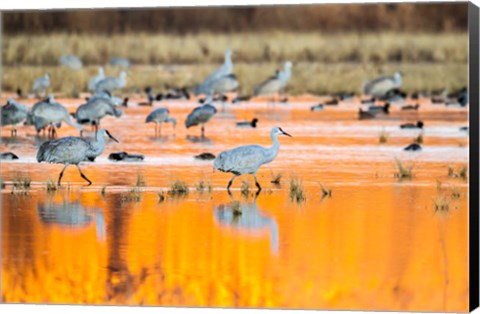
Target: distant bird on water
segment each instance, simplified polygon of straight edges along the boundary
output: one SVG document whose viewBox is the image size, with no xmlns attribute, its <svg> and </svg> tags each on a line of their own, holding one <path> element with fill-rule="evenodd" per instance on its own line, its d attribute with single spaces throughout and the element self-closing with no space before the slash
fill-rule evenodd
<svg viewBox="0 0 480 314">
<path fill-rule="evenodd" d="M 187 117 L 185 121 L 185 125 L 187 129 L 193 126 L 201 125 L 201 131 L 202 137 L 204 137 L 205 131 L 205 125 L 217 112 L 216 108 L 208 103 L 210 101 L 206 101 L 208 102 L 202 106 L 196 107 Z"/>
<path fill-rule="evenodd" d="M 65 165 L 60 174 L 58 180 L 58 185 L 60 186 L 62 177 L 65 170 L 69 165 L 75 165 L 79 171 L 82 178 L 86 180 L 91 186 L 92 182 L 83 173 L 79 165 L 83 161 L 94 159 L 98 156 L 103 153 L 106 144 L 105 137 L 109 137 L 118 143 L 118 142 L 106 129 L 102 129 L 97 132 L 95 140 L 90 140 L 80 137 L 71 136 L 45 142 L 40 146 L 36 156 L 38 162 L 56 163 Z"/>
<path fill-rule="evenodd" d="M 146 118 L 145 122 L 148 123 L 155 123 L 155 132 L 156 136 L 157 134 L 161 135 L 161 128 L 163 123 L 172 123 L 174 130 L 177 122 L 175 118 L 171 117 L 169 117 L 169 110 L 165 108 L 158 108 L 150 113 Z"/>
<path fill-rule="evenodd" d="M 123 88 L 126 84 L 126 80 L 127 74 L 124 70 L 119 74 L 118 78 L 114 77 L 107 77 L 101 80 L 96 84 L 95 89 L 97 93 L 104 91 L 107 91 L 111 93 L 112 91 Z"/>
<path fill-rule="evenodd" d="M 415 124 L 411 123 L 401 124 L 400 127 L 402 129 L 422 129 L 424 125 L 425 124 L 421 121 L 417 121 L 417 123 Z"/>
<path fill-rule="evenodd" d="M 291 73 L 292 63 L 288 60 L 284 65 L 284 71 L 279 71 L 274 75 L 265 80 L 255 87 L 254 92 L 254 96 L 266 95 L 270 95 L 280 93 L 285 88 L 289 81 L 291 77 Z"/>
<path fill-rule="evenodd" d="M 254 118 L 250 121 L 244 121 L 238 122 L 237 121 L 236 126 L 239 127 L 256 128 L 258 121 L 258 119 L 256 118 Z"/>
<path fill-rule="evenodd" d="M 385 97 L 389 91 L 400 88 L 402 85 L 402 76 L 400 72 L 396 72 L 393 76 L 383 76 L 365 83 L 363 87 L 363 94 L 369 95 L 380 98 Z"/>
<path fill-rule="evenodd" d="M 270 133 L 273 144 L 272 146 L 268 148 L 257 145 L 250 145 L 242 146 L 229 150 L 221 152 L 214 160 L 214 171 L 219 170 L 223 172 L 229 172 L 234 175 L 227 185 L 227 189 L 230 193 L 230 187 L 236 177 L 245 174 L 252 174 L 254 177 L 256 186 L 260 192 L 261 188 L 256 176 L 257 172 L 262 165 L 269 163 L 275 159 L 278 154 L 280 146 L 278 139 L 278 135 L 285 135 L 291 137 L 291 135 L 285 132 L 279 127 L 273 127 Z"/>
<path fill-rule="evenodd" d="M 36 97 L 40 97 L 39 96 L 41 93 L 45 95 L 47 92 L 48 88 L 50 85 L 50 77 L 49 73 L 46 73 L 45 75 L 41 77 L 36 79 L 33 84 L 32 90 Z"/>
<path fill-rule="evenodd" d="M 205 80 L 194 89 L 194 95 L 205 94 L 209 94 L 211 91 L 211 87 L 212 83 L 223 77 L 227 76 L 233 73 L 233 64 L 231 58 L 232 52 L 230 49 L 226 49 L 224 56 L 224 62 L 222 66 L 213 72 L 209 74 Z"/>
<path fill-rule="evenodd" d="M 25 105 L 17 103 L 11 98 L 9 98 L 6 105 L 2 106 L 1 113 L 1 126 L 5 126 L 10 125 L 12 126 L 11 133 L 12 138 L 17 135 L 17 131 L 15 125 L 23 121 L 27 118 L 28 109 Z"/>
<path fill-rule="evenodd" d="M 99 67 L 98 70 L 98 74 L 90 79 L 88 83 L 88 90 L 93 92 L 94 91 L 96 90 L 96 86 L 98 82 L 99 82 L 105 78 L 104 68 L 103 67 Z"/>
</svg>

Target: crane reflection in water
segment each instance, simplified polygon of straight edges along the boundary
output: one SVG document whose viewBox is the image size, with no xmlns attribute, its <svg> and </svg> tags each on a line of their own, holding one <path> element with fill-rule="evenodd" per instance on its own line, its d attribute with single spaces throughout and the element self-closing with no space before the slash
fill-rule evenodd
<svg viewBox="0 0 480 314">
<path fill-rule="evenodd" d="M 215 221 L 219 223 L 219 225 L 230 229 L 233 231 L 245 231 L 248 236 L 257 237 L 261 237 L 264 233 L 265 230 L 269 230 L 271 237 L 271 251 L 274 255 L 278 255 L 279 249 L 279 233 L 277 223 L 275 219 L 264 214 L 262 212 L 258 207 L 256 203 L 259 193 L 256 193 L 252 202 L 250 203 L 247 198 L 243 202 L 236 200 L 231 196 L 231 203 L 223 204 L 214 207 L 214 215 Z"/>
</svg>

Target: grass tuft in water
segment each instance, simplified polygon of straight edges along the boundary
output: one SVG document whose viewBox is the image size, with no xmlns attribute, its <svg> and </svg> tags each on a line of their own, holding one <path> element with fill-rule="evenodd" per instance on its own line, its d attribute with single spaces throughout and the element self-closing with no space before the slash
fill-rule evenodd
<svg viewBox="0 0 480 314">
<path fill-rule="evenodd" d="M 178 179 L 170 183 L 168 194 L 174 196 L 183 196 L 188 194 L 189 193 L 189 189 L 187 183 Z"/>
<path fill-rule="evenodd" d="M 450 196 L 452 200 L 459 200 L 461 197 L 461 193 L 459 188 L 458 187 L 454 187 L 451 189 L 451 193 Z"/>
<path fill-rule="evenodd" d="M 249 192 L 250 188 L 250 182 L 247 180 L 243 180 L 245 181 L 242 181 L 241 189 L 241 193 L 244 197 L 248 197 Z"/>
<path fill-rule="evenodd" d="M 163 191 L 158 191 L 160 192 L 157 192 L 158 197 L 159 195 L 159 201 L 157 202 L 161 203 L 164 202 L 166 198 Z"/>
<path fill-rule="evenodd" d="M 303 183 L 301 179 L 294 177 L 293 176 L 290 180 L 289 185 L 290 195 L 290 199 L 291 201 L 302 202 L 306 200 L 306 197 L 304 191 Z"/>
<path fill-rule="evenodd" d="M 441 194 L 436 196 L 433 202 L 435 212 L 439 211 L 444 212 L 448 212 L 450 208 L 450 202 L 449 198 L 445 195 Z"/>
<path fill-rule="evenodd" d="M 20 176 L 17 174 L 16 174 L 13 179 L 13 185 L 14 189 L 20 189 L 27 190 L 30 188 L 31 184 L 31 178 L 27 176 Z"/>
<path fill-rule="evenodd" d="M 382 130 L 379 134 L 379 143 L 382 144 L 386 143 L 388 140 L 388 134 L 383 128 Z"/>
<path fill-rule="evenodd" d="M 327 188 L 320 183 L 320 185 L 322 193 L 322 198 L 328 197 L 332 197 L 332 190 Z"/>
<path fill-rule="evenodd" d="M 448 166 L 448 177 L 453 178 L 461 178 L 461 179 L 466 181 L 468 178 L 468 166 L 466 165 L 461 165 L 457 172 L 452 166 Z"/>
<path fill-rule="evenodd" d="M 421 144 L 425 141 L 424 140 L 423 132 L 424 131 L 420 132 L 418 136 L 414 138 L 414 143 Z"/>
<path fill-rule="evenodd" d="M 51 178 L 50 177 L 46 183 L 46 187 L 47 191 L 51 192 L 59 190 L 58 189 L 58 188 L 57 184 L 54 179 Z"/>
<path fill-rule="evenodd" d="M 395 159 L 397 167 L 397 172 L 395 173 L 395 177 L 401 180 L 404 179 L 411 179 L 413 176 L 413 165 L 405 166 L 404 166 L 400 160 L 396 159 Z"/>
<path fill-rule="evenodd" d="M 146 182 L 144 178 L 141 174 L 138 174 L 136 179 L 135 186 L 138 187 L 144 187 L 146 186 Z"/>
<path fill-rule="evenodd" d="M 282 176 L 282 173 L 274 173 L 272 170 L 271 173 L 271 180 L 270 182 L 275 185 L 280 185 Z"/>
<path fill-rule="evenodd" d="M 201 180 L 196 183 L 195 187 L 198 192 L 203 193 L 204 191 L 208 191 L 210 193 L 212 192 L 213 188 L 210 181 L 207 181 Z"/>
<path fill-rule="evenodd" d="M 104 197 L 106 196 L 106 188 L 108 187 L 104 186 L 103 186 L 101 190 L 101 194 L 103 198 Z"/>
<path fill-rule="evenodd" d="M 139 202 L 141 199 L 141 195 L 142 191 L 139 188 L 135 187 L 123 194 L 122 195 L 122 201 L 125 202 Z"/>
<path fill-rule="evenodd" d="M 237 217 L 241 215 L 242 213 L 239 201 L 233 201 L 231 206 L 234 217 Z"/>
</svg>

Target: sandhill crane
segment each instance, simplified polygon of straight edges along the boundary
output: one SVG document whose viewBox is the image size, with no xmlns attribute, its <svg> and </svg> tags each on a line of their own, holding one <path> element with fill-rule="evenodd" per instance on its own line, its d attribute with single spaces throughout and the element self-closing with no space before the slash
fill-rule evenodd
<svg viewBox="0 0 480 314">
<path fill-rule="evenodd" d="M 161 131 L 162 123 L 172 123 L 174 130 L 177 122 L 175 118 L 171 117 L 169 117 L 169 110 L 165 108 L 158 108 L 150 113 L 146 118 L 145 122 L 148 123 L 155 123 L 155 135 L 160 134 L 161 136 Z M 157 129 L 159 126 L 159 132 Z"/>
<path fill-rule="evenodd" d="M 78 70 L 82 68 L 83 66 L 83 64 L 81 60 L 78 56 L 72 55 L 67 55 L 63 56 L 59 59 L 59 63 L 64 66 L 70 68 L 74 70 Z"/>
<path fill-rule="evenodd" d="M 363 87 L 363 94 L 370 95 L 379 98 L 386 97 L 387 93 L 392 90 L 400 88 L 402 85 L 402 77 L 400 72 L 396 72 L 393 76 L 383 76 L 373 80 L 366 82 Z"/>
<path fill-rule="evenodd" d="M 285 135 L 291 137 L 291 135 L 285 132 L 279 127 L 275 127 L 271 129 L 270 135 L 273 143 L 273 145 L 268 148 L 257 145 L 250 145 L 242 146 L 229 150 L 221 152 L 214 160 L 214 171 L 219 170 L 223 172 L 229 172 L 234 175 L 227 185 L 227 189 L 230 193 L 230 187 L 236 177 L 245 174 L 252 174 L 254 177 L 256 186 L 260 192 L 261 188 L 258 182 L 256 175 L 257 172 L 262 165 L 269 163 L 275 159 L 278 154 L 280 146 L 278 139 L 278 135 Z"/>
<path fill-rule="evenodd" d="M 185 120 L 185 125 L 187 129 L 193 126 L 200 125 L 201 125 L 201 134 L 203 138 L 205 133 L 205 128 L 204 126 L 217 112 L 216 108 L 213 106 L 207 103 L 202 106 L 196 107 L 187 117 L 186 122 Z"/>
<path fill-rule="evenodd" d="M 254 92 L 254 96 L 268 95 L 272 95 L 280 93 L 285 88 L 289 81 L 291 77 L 291 73 L 292 63 L 288 61 L 284 64 L 284 71 L 279 71 L 274 75 L 265 80 L 255 87 Z"/>
<path fill-rule="evenodd" d="M 92 124 L 97 132 L 100 124 L 100 120 L 107 115 L 118 117 L 122 115 L 123 111 L 116 109 L 116 108 L 113 102 L 108 99 L 104 98 L 95 98 L 97 99 L 90 100 L 86 103 L 79 106 L 76 111 L 75 116 L 76 119 L 79 124 Z"/>
<path fill-rule="evenodd" d="M 36 97 L 40 97 L 39 96 L 40 93 L 45 94 L 47 93 L 47 90 L 50 85 L 50 77 L 49 73 L 46 73 L 45 75 L 41 77 L 36 79 L 33 84 L 32 90 Z"/>
<path fill-rule="evenodd" d="M 211 91 L 211 87 L 212 83 L 220 78 L 230 75 L 233 71 L 233 64 L 231 58 L 232 52 L 230 49 L 226 49 L 224 56 L 224 62 L 222 66 L 213 72 L 209 75 L 207 77 L 202 83 L 197 86 L 194 90 L 195 95 L 204 94 L 209 94 Z"/>
<path fill-rule="evenodd" d="M 128 68 L 130 65 L 130 61 L 127 59 L 126 58 L 112 57 L 110 60 L 110 65 L 115 66 L 126 68 Z"/>
<path fill-rule="evenodd" d="M 119 74 L 118 78 L 112 77 L 107 77 L 101 80 L 96 84 L 95 89 L 98 94 L 98 92 L 107 91 L 111 93 L 111 92 L 117 89 L 119 89 L 123 88 L 126 84 L 126 78 L 127 74 L 124 70 Z"/>
<path fill-rule="evenodd" d="M 83 129 L 79 124 L 72 120 L 70 115 L 66 108 L 59 103 L 55 101 L 55 100 L 52 94 L 46 99 L 41 101 L 35 104 L 27 114 L 26 125 L 34 125 L 38 136 L 41 130 L 45 129 L 46 127 L 50 127 L 49 132 L 49 137 L 55 137 L 56 133 L 56 127 L 60 127 L 62 122 L 74 127 L 81 132 Z"/>
<path fill-rule="evenodd" d="M 60 174 L 58 180 L 58 185 L 60 186 L 62 177 L 65 170 L 69 165 L 76 165 L 80 173 L 82 178 L 86 180 L 91 186 L 92 182 L 83 173 L 80 168 L 79 164 L 84 161 L 94 159 L 98 156 L 103 153 L 106 144 L 105 137 L 109 137 L 118 143 L 118 141 L 105 129 L 101 129 L 97 132 L 95 140 L 91 140 L 80 137 L 71 136 L 45 142 L 40 146 L 36 156 L 38 162 L 56 163 L 65 165 Z"/>
<path fill-rule="evenodd" d="M 93 92 L 94 91 L 95 91 L 97 83 L 104 79 L 105 77 L 104 69 L 103 67 L 99 67 L 98 70 L 98 74 L 90 79 L 88 83 L 88 90 Z"/>
<path fill-rule="evenodd" d="M 15 125 L 23 121 L 27 118 L 28 109 L 25 105 L 17 103 L 11 98 L 9 98 L 6 105 L 2 106 L 1 113 L 1 126 L 12 125 L 11 134 L 12 137 L 16 136 L 17 132 Z"/>
</svg>

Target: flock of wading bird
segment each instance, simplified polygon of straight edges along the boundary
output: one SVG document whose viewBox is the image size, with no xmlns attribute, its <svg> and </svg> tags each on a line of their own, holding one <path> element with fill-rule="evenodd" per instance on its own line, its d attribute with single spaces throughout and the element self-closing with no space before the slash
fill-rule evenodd
<svg viewBox="0 0 480 314">
<path fill-rule="evenodd" d="M 88 83 L 88 89 L 92 94 L 85 103 L 79 106 L 74 114 L 70 114 L 67 109 L 55 100 L 53 94 L 46 96 L 51 81 L 48 73 L 34 81 L 32 91 L 40 100 L 29 109 L 10 97 L 1 110 L 1 126 L 12 125 L 11 136 L 17 136 L 15 125 L 22 123 L 34 126 L 38 136 L 47 131 L 50 139 L 39 146 L 36 158 L 38 162 L 65 164 L 58 177 L 58 186 L 65 170 L 69 165 L 76 165 L 82 178 L 92 184 L 78 165 L 85 161 L 92 161 L 104 151 L 107 138 L 119 142 L 105 129 L 99 129 L 101 119 L 108 115 L 121 118 L 123 112 L 118 107 L 128 107 L 128 96 L 123 99 L 113 96 L 112 92 L 122 89 L 126 85 L 127 71 L 122 71 L 118 77 L 105 77 L 104 69 L 100 67 L 97 75 L 91 78 Z M 214 170 L 232 173 L 232 177 L 227 186 L 228 193 L 236 177 L 243 174 L 252 174 L 259 192 L 261 188 L 256 176 L 257 172 L 261 166 L 274 160 L 279 152 L 278 135 L 292 136 L 279 127 L 273 127 L 270 133 L 273 144 L 268 148 L 257 145 L 240 146 L 220 153 L 216 156 L 208 153 L 195 156 L 202 159 L 213 159 Z M 193 94 L 206 96 L 198 100 L 201 104 L 190 112 L 185 121 L 185 128 L 200 126 L 202 138 L 205 134 L 205 126 L 217 112 L 213 101 L 221 101 L 223 106 L 228 99 L 225 94 L 237 90 L 239 83 L 233 71 L 232 54 L 231 49 L 226 49 L 224 63 L 193 89 Z M 397 72 L 390 76 L 383 76 L 367 82 L 363 86 L 363 94 L 371 98 L 362 99 L 358 114 L 360 120 L 377 118 L 388 115 L 392 104 L 399 104 L 401 110 L 419 110 L 420 105 L 404 105 L 408 95 L 401 91 L 403 73 Z M 292 62 L 286 61 L 283 70 L 276 70 L 275 74 L 261 82 L 255 88 L 252 96 L 237 96 L 231 102 L 247 101 L 253 96 L 269 97 L 269 104 L 288 102 L 288 98 L 282 98 L 281 94 L 291 78 Z M 427 93 L 413 93 L 409 99 L 431 97 L 432 103 L 465 108 L 468 104 L 468 89 L 464 88 L 457 92 L 450 94 L 445 90 L 428 95 Z M 146 87 L 147 101 L 137 104 L 141 106 L 151 106 L 165 99 L 190 99 L 191 95 L 187 88 L 171 89 L 168 93 L 154 95 L 151 87 Z M 172 123 L 174 129 L 177 122 L 175 118 L 170 116 L 167 108 L 160 107 L 152 111 L 146 118 L 145 123 L 155 123 L 155 134 L 161 134 L 162 123 Z M 337 93 L 329 100 L 311 107 L 311 111 L 322 111 L 327 106 L 335 106 L 340 102 L 354 97 L 353 93 Z M 70 136 L 57 139 L 57 130 L 63 122 L 80 130 L 80 137 Z M 80 59 L 75 56 L 65 56 L 60 59 L 61 64 L 75 70 L 83 67 Z M 125 152 L 110 154 L 109 159 L 126 161 L 143 160 L 143 155 L 131 155 Z M 423 129 L 425 123 L 421 121 L 399 125 L 403 129 Z M 83 137 L 83 125 L 91 125 L 96 134 L 94 139 Z M 113 58 L 110 64 L 128 67 L 129 63 L 127 59 Z M 256 127 L 257 118 L 251 121 L 237 122 L 237 126 Z M 15 159 L 19 157 L 10 152 L 1 154 L 2 159 Z M 406 146 L 405 150 L 421 150 L 421 145 L 416 143 Z M 16 92 L 21 98 L 21 90 Z M 461 130 L 468 131 L 466 126 Z"/>
</svg>

